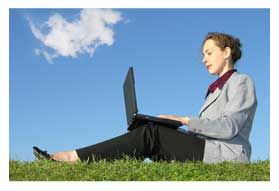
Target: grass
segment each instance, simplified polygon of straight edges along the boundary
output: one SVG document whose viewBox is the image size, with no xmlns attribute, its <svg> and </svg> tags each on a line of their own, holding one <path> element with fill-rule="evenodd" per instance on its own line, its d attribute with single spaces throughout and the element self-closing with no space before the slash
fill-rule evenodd
<svg viewBox="0 0 279 191">
<path fill-rule="evenodd" d="M 210 164 L 186 162 L 185 163 L 175 162 L 170 163 L 164 162 L 156 162 L 148 163 L 126 158 L 121 160 L 116 160 L 112 162 L 102 161 L 90 164 L 82 163 L 70 164 L 47 161 L 40 161 L 28 162 L 12 160 L 9 163 L 9 168 L 10 172 L 9 177 L 11 181 L 270 181 L 270 164 L 269 160 L 253 162 L 249 164 L 235 164 L 226 162 L 218 164 Z"/>
</svg>

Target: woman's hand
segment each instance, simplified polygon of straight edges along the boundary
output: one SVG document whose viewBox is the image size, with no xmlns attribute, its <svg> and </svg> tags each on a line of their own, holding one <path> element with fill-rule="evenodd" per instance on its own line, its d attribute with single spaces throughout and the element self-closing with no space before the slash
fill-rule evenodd
<svg viewBox="0 0 279 191">
<path fill-rule="evenodd" d="M 185 116 L 185 117 L 178 116 L 172 115 L 159 115 L 158 117 L 166 119 L 169 119 L 179 121 L 184 125 L 188 125 L 189 123 L 190 118 Z"/>
</svg>

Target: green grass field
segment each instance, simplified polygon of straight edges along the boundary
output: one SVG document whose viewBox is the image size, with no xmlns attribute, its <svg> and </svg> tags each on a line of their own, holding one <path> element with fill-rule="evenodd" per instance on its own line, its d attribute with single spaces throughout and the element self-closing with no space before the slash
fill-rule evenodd
<svg viewBox="0 0 279 191">
<path fill-rule="evenodd" d="M 270 164 L 269 160 L 254 162 L 250 164 L 234 164 L 226 162 L 219 164 L 208 164 L 187 162 L 183 163 L 175 162 L 171 163 L 163 162 L 156 162 L 148 163 L 130 159 L 124 159 L 111 162 L 102 161 L 94 163 L 88 164 L 83 163 L 71 164 L 60 163 L 48 161 L 41 161 L 27 162 L 11 160 L 9 163 L 9 177 L 11 181 L 270 181 Z"/>
</svg>

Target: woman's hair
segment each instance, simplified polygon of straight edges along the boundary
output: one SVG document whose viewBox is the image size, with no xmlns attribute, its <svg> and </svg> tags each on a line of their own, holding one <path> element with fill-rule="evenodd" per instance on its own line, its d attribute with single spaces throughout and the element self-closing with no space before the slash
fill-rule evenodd
<svg viewBox="0 0 279 191">
<path fill-rule="evenodd" d="M 242 53 L 241 48 L 242 44 L 241 44 L 239 39 L 227 34 L 223 33 L 213 32 L 209 32 L 205 38 L 203 42 L 203 46 L 205 42 L 210 39 L 215 41 L 215 44 L 223 50 L 227 47 L 229 47 L 231 50 L 232 61 L 234 65 L 241 57 Z"/>
</svg>

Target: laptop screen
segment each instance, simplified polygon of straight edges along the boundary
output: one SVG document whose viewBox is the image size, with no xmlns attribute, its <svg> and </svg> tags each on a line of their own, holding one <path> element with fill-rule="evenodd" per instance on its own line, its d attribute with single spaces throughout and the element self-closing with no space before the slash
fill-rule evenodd
<svg viewBox="0 0 279 191">
<path fill-rule="evenodd" d="M 133 73 L 133 69 L 134 68 L 130 67 L 126 76 L 123 86 L 124 96 L 125 102 L 126 114 L 128 126 L 131 124 L 134 116 L 138 111 L 136 101 L 135 84 L 135 82 Z"/>
</svg>

